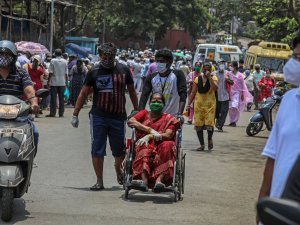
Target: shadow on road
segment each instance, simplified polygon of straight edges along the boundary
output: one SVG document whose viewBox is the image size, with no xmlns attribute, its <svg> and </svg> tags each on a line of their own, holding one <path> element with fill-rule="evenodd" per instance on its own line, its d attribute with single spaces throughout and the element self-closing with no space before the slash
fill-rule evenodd
<svg viewBox="0 0 300 225">
<path fill-rule="evenodd" d="M 25 199 L 16 199 L 14 200 L 13 211 L 13 216 L 10 222 L 5 222 L 0 219 L 0 224 L 6 225 L 10 225 L 18 223 L 16 222 L 24 221 L 30 218 L 34 218 L 35 217 L 31 217 L 29 212 L 26 209 L 26 202 L 23 200 Z M 0 201 L 1 204 L 0 205 L 2 205 L 2 202 Z M 0 209 L 2 212 L 1 206 Z"/>
<path fill-rule="evenodd" d="M 103 191 L 118 191 L 123 190 L 123 187 L 121 186 L 114 186 L 107 188 L 106 186 L 105 189 L 101 190 L 98 190 L 102 192 Z M 90 190 L 90 188 L 88 187 L 64 187 L 64 188 L 76 190 L 82 191 L 95 192 L 95 191 Z"/>
<path fill-rule="evenodd" d="M 125 199 L 124 194 L 120 197 L 121 199 L 122 197 L 123 201 L 130 202 L 139 203 L 152 202 L 155 204 L 173 204 L 174 202 L 174 194 L 170 192 L 171 193 L 165 194 L 155 194 L 151 192 L 146 193 L 148 192 L 143 193 L 138 191 L 131 191 L 129 194 L 129 199 Z"/>
</svg>

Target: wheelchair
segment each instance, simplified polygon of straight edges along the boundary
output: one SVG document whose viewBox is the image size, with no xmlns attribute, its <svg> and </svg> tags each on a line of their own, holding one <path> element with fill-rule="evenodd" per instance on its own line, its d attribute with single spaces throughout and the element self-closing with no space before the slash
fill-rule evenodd
<svg viewBox="0 0 300 225">
<path fill-rule="evenodd" d="M 181 148 L 182 134 L 182 127 L 177 129 L 175 138 L 176 146 L 176 159 L 174 163 L 174 173 L 173 178 L 172 185 L 165 188 L 162 192 L 172 192 L 174 195 L 173 201 L 176 202 L 183 199 L 184 190 L 185 182 L 185 157 L 186 155 Z M 123 183 L 123 187 L 125 191 L 124 197 L 127 199 L 129 198 L 129 190 L 138 190 L 143 191 L 139 186 L 132 183 L 133 179 L 133 172 L 132 165 L 133 167 L 134 154 L 136 139 L 136 129 L 133 127 L 132 132 L 130 146 L 128 146 L 125 158 L 124 164 Z"/>
</svg>

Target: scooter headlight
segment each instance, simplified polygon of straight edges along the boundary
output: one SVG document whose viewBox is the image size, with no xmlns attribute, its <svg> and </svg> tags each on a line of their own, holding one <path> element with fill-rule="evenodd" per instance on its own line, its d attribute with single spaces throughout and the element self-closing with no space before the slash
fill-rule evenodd
<svg viewBox="0 0 300 225">
<path fill-rule="evenodd" d="M 10 105 L 6 105 L 0 104 L 0 118 L 3 119 L 13 119 L 17 118 L 19 112 L 21 108 L 21 104 Z"/>
</svg>

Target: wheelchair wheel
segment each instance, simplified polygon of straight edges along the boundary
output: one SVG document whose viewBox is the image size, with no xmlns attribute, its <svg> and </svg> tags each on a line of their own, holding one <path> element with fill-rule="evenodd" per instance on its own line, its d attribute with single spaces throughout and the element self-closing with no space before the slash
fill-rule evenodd
<svg viewBox="0 0 300 225">
<path fill-rule="evenodd" d="M 185 156 L 187 155 L 183 154 L 183 156 L 181 160 L 182 160 L 181 167 L 181 180 L 182 194 L 184 194 L 185 186 Z"/>
<path fill-rule="evenodd" d="M 178 200 L 178 196 L 179 198 L 178 193 L 178 189 L 179 188 L 175 187 L 174 192 L 174 202 L 177 202 Z"/>
<path fill-rule="evenodd" d="M 124 195 L 125 199 L 128 199 L 129 197 L 129 188 L 127 187 L 125 187 L 125 194 Z"/>
</svg>

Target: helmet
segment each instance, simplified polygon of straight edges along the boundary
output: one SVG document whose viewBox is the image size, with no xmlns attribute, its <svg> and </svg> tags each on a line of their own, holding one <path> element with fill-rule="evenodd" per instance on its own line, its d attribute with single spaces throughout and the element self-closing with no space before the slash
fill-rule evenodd
<svg viewBox="0 0 300 225">
<path fill-rule="evenodd" d="M 16 59 L 18 55 L 18 52 L 16 47 L 14 43 L 10 41 L 6 40 L 2 40 L 1 42 L 0 40 L 0 52 L 2 53 L 6 52 L 4 53 L 11 53 Z"/>
</svg>

